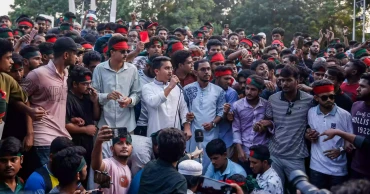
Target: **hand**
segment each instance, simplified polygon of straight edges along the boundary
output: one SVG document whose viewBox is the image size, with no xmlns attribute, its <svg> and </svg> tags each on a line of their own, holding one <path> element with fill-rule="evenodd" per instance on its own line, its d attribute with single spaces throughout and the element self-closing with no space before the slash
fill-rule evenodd
<svg viewBox="0 0 370 194">
<path fill-rule="evenodd" d="M 213 128 L 213 124 L 211 123 L 206 123 L 202 124 L 202 125 L 206 131 L 208 131 L 212 129 Z"/>
<path fill-rule="evenodd" d="M 249 55 L 249 51 L 247 49 L 243 48 L 241 51 L 241 55 L 243 59 L 247 57 Z"/>
<path fill-rule="evenodd" d="M 145 44 L 143 42 L 139 41 L 138 40 L 136 47 L 136 51 L 139 52 L 143 51 L 144 49 Z"/>
<path fill-rule="evenodd" d="M 98 95 L 97 91 L 93 88 L 88 88 L 91 90 L 89 92 L 90 96 L 90 100 L 94 103 L 98 102 Z"/>
<path fill-rule="evenodd" d="M 361 44 L 361 48 L 367 48 L 370 43 L 370 40 L 368 40 L 366 41 Z"/>
<path fill-rule="evenodd" d="M 113 138 L 113 134 L 111 129 L 109 129 L 109 126 L 105 125 L 99 130 L 96 141 L 101 143 L 105 141 L 109 141 Z"/>
<path fill-rule="evenodd" d="M 227 120 L 231 122 L 235 119 L 234 118 L 233 112 L 228 112 L 227 115 Z"/>
<path fill-rule="evenodd" d="M 225 103 L 223 107 L 224 113 L 229 113 L 231 108 L 231 105 L 229 103 Z"/>
<path fill-rule="evenodd" d="M 295 55 L 300 59 L 301 58 L 303 53 L 302 49 L 296 49 Z"/>
<path fill-rule="evenodd" d="M 351 143 L 347 141 L 345 141 L 344 146 L 344 150 L 345 148 L 346 152 L 350 153 L 357 148 Z"/>
<path fill-rule="evenodd" d="M 348 28 L 349 27 L 345 26 L 343 28 L 343 35 L 348 35 Z"/>
<path fill-rule="evenodd" d="M 237 184 L 235 183 L 231 183 L 230 186 L 236 190 L 236 194 L 244 194 L 244 192 L 242 188 Z"/>
<path fill-rule="evenodd" d="M 247 157 L 245 152 L 244 151 L 241 147 L 241 145 L 239 149 L 239 146 L 237 149 L 238 153 L 238 157 L 239 161 L 243 162 L 247 161 Z"/>
<path fill-rule="evenodd" d="M 124 97 L 122 100 L 118 100 L 118 104 L 119 103 L 121 108 L 125 108 L 132 103 L 132 99 L 128 97 Z"/>
<path fill-rule="evenodd" d="M 85 121 L 81 118 L 77 117 L 73 117 L 72 119 L 71 117 L 71 123 L 72 123 L 79 126 L 84 126 L 85 125 Z"/>
<path fill-rule="evenodd" d="M 184 127 L 184 132 L 186 136 L 186 137 L 187 142 L 192 136 L 192 133 L 190 129 L 190 124 L 189 124 L 185 126 Z"/>
<path fill-rule="evenodd" d="M 323 38 L 323 36 L 322 29 L 320 29 L 319 33 L 319 37 L 322 38 Z"/>
<path fill-rule="evenodd" d="M 264 128 L 261 124 L 257 122 L 257 124 L 256 122 L 253 126 L 253 130 L 258 133 L 260 133 L 264 132 L 265 129 Z"/>
<path fill-rule="evenodd" d="M 275 85 L 270 81 L 265 80 L 264 83 L 267 89 L 271 91 L 274 91 L 275 89 Z"/>
<path fill-rule="evenodd" d="M 203 153 L 203 149 L 198 149 L 198 148 L 196 145 L 195 151 L 191 153 L 193 155 L 194 159 L 199 158 L 200 154 Z"/>
<path fill-rule="evenodd" d="M 87 125 L 86 127 L 85 125 L 86 131 L 85 132 L 86 134 L 91 136 L 95 136 L 96 132 L 96 130 L 97 130 L 95 125 Z"/>
<path fill-rule="evenodd" d="M 31 37 L 28 33 L 27 35 L 22 36 L 19 40 L 20 43 L 27 43 L 31 41 Z"/>
<path fill-rule="evenodd" d="M 37 107 L 35 108 L 31 108 L 31 110 L 29 114 L 29 115 L 34 121 L 38 121 L 42 119 L 46 114 L 46 111 L 41 107 Z"/>
<path fill-rule="evenodd" d="M 113 91 L 109 94 L 108 94 L 107 98 L 110 100 L 117 100 L 121 98 L 122 97 L 124 96 L 119 92 L 117 91 Z"/>
<path fill-rule="evenodd" d="M 318 138 L 320 135 L 320 133 L 313 129 L 309 129 L 311 128 L 307 129 L 306 133 L 308 138 L 311 142 L 316 142 Z"/>
<path fill-rule="evenodd" d="M 193 121 L 194 117 L 195 119 L 194 113 L 190 112 L 189 111 L 186 115 L 186 121 L 190 122 Z"/>
<path fill-rule="evenodd" d="M 176 75 L 172 75 L 169 85 L 169 87 L 173 89 L 174 88 L 176 87 L 177 83 L 179 83 L 180 82 L 177 76 Z"/>
<path fill-rule="evenodd" d="M 331 129 L 333 128 L 329 129 L 325 131 L 321 134 L 319 135 L 322 136 L 326 135 L 327 137 L 323 140 L 324 142 L 333 138 L 337 135 L 338 135 L 339 130 L 337 129 Z"/>
<path fill-rule="evenodd" d="M 33 144 L 34 138 L 33 134 L 28 134 L 24 137 L 23 142 L 23 147 L 25 151 L 28 151 L 32 148 Z"/>
<path fill-rule="evenodd" d="M 340 149 L 330 149 L 332 150 L 328 150 L 323 152 L 326 156 L 332 160 L 337 158 L 338 156 L 339 158 L 340 153 Z"/>
</svg>

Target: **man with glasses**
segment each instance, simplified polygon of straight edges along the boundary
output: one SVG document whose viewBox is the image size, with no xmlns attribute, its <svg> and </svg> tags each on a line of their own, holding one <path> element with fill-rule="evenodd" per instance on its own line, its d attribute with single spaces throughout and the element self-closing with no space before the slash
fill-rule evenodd
<svg viewBox="0 0 370 194">
<path fill-rule="evenodd" d="M 18 29 L 23 30 L 24 33 L 29 35 L 32 30 L 34 26 L 34 23 L 30 18 L 24 17 L 20 19 L 19 18 L 17 25 L 18 25 Z"/>
<path fill-rule="evenodd" d="M 269 149 L 271 153 L 271 158 L 273 161 L 273 167 L 280 177 L 284 186 L 285 178 L 285 174 L 288 178 L 292 170 L 301 170 L 305 172 L 304 160 L 308 155 L 308 153 L 304 138 L 307 124 L 307 112 L 311 107 L 313 96 L 299 90 L 298 91 L 299 73 L 296 67 L 292 66 L 285 66 L 280 73 L 279 79 L 281 83 L 282 91 L 276 93 L 269 97 L 269 101 L 272 107 L 272 115 L 275 128 L 275 133 L 271 138 L 269 145 Z"/>
<path fill-rule="evenodd" d="M 344 141 L 341 137 L 336 137 L 330 140 L 324 142 L 325 136 L 318 137 L 318 135 L 329 129 L 338 129 L 349 133 L 353 133 L 352 118 L 350 113 L 339 107 L 334 102 L 335 95 L 334 88 L 334 84 L 328 80 L 324 79 L 313 82 L 312 86 L 315 100 L 319 105 L 311 108 L 308 113 L 308 123 L 310 127 L 306 132 L 305 137 L 311 142 L 310 177 L 310 182 L 320 189 L 329 189 L 333 186 L 341 184 L 346 180 L 347 170 L 347 160 L 344 148 Z"/>
</svg>

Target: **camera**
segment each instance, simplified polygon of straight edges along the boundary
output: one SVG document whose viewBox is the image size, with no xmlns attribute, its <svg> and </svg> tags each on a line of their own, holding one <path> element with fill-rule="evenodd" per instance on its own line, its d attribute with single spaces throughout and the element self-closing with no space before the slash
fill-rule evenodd
<svg viewBox="0 0 370 194">
<path fill-rule="evenodd" d="M 292 171 L 289 177 L 289 180 L 294 186 L 296 188 L 304 194 L 331 194 L 331 192 L 325 189 L 319 189 L 315 186 L 310 183 L 307 176 L 303 171 L 299 170 L 296 170 Z"/>
</svg>

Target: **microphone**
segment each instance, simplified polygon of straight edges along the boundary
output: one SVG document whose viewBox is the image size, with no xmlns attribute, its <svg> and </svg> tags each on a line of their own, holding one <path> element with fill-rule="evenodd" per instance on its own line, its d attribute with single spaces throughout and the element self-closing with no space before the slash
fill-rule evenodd
<svg viewBox="0 0 370 194">
<path fill-rule="evenodd" d="M 202 149 L 202 143 L 204 139 L 203 132 L 203 130 L 201 129 L 196 129 L 195 132 L 195 137 L 194 135 L 195 140 L 197 143 L 197 145 L 198 149 Z M 199 157 L 199 162 L 202 163 L 202 154 L 200 154 Z"/>
</svg>

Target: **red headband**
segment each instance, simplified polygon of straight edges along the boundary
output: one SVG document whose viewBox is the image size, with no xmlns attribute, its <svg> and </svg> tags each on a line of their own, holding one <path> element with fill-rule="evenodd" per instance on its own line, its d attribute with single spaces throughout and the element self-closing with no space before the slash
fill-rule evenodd
<svg viewBox="0 0 370 194">
<path fill-rule="evenodd" d="M 211 62 L 221 61 L 225 61 L 225 60 L 224 56 L 220 53 L 215 53 L 217 54 L 214 54 L 211 58 L 210 62 L 213 63 Z"/>
<path fill-rule="evenodd" d="M 368 66 L 370 66 L 370 59 L 368 58 L 366 58 L 362 61 Z"/>
<path fill-rule="evenodd" d="M 232 71 L 230 70 L 226 70 L 224 71 L 216 71 L 215 74 L 216 77 L 221 77 L 227 75 L 232 75 Z"/>
<path fill-rule="evenodd" d="M 128 50 L 129 48 L 127 42 L 123 41 L 121 42 L 119 42 L 113 45 L 112 48 L 116 50 Z"/>
<path fill-rule="evenodd" d="M 197 50 L 193 50 L 195 51 L 192 51 L 191 56 L 193 57 L 198 56 L 202 56 L 201 52 Z"/>
<path fill-rule="evenodd" d="M 279 40 L 275 40 L 271 43 L 274 44 L 278 44 L 282 47 L 284 47 L 284 44 Z"/>
<path fill-rule="evenodd" d="M 13 37 L 13 33 L 12 32 L 8 32 L 8 36 L 11 37 Z"/>
<path fill-rule="evenodd" d="M 321 86 L 318 86 L 313 88 L 313 90 L 314 94 L 318 95 L 319 94 L 326 93 L 334 91 L 334 85 L 325 85 Z"/>
<path fill-rule="evenodd" d="M 116 31 L 116 33 L 127 34 L 128 33 L 126 29 L 124 28 L 117 28 Z"/>
<path fill-rule="evenodd" d="M 89 17 L 87 18 L 91 21 L 94 21 L 94 18 L 93 17 Z"/>
<path fill-rule="evenodd" d="M 33 26 L 31 22 L 26 21 L 22 21 L 18 23 L 18 27 L 20 25 L 24 25 L 28 26 L 32 28 Z"/>
<path fill-rule="evenodd" d="M 87 81 L 91 81 L 91 76 L 89 75 L 85 75 L 85 80 Z"/>
<path fill-rule="evenodd" d="M 13 32 L 13 35 L 19 35 L 19 31 L 17 30 Z"/>
<path fill-rule="evenodd" d="M 127 139 L 125 138 L 120 138 L 120 141 L 125 142 L 126 142 Z"/>
<path fill-rule="evenodd" d="M 48 39 L 47 38 L 46 42 L 53 43 L 55 43 L 57 39 L 56 37 L 52 37 Z"/>
<path fill-rule="evenodd" d="M 177 42 L 173 44 L 172 44 L 171 48 L 172 48 L 171 52 L 173 53 L 179 50 L 183 50 L 184 48 L 183 44 L 181 42 Z"/>
<path fill-rule="evenodd" d="M 93 49 L 92 45 L 88 43 L 86 43 L 82 45 L 83 48 L 88 49 Z"/>
<path fill-rule="evenodd" d="M 203 33 L 199 33 L 198 32 L 197 37 L 203 37 Z"/>
<path fill-rule="evenodd" d="M 239 42 L 241 43 L 245 43 L 249 45 L 251 48 L 253 46 L 253 42 L 249 39 L 243 39 Z"/>
<path fill-rule="evenodd" d="M 107 53 L 108 49 L 108 46 L 105 46 L 103 49 L 103 53 Z"/>
</svg>

